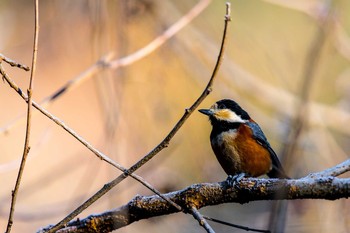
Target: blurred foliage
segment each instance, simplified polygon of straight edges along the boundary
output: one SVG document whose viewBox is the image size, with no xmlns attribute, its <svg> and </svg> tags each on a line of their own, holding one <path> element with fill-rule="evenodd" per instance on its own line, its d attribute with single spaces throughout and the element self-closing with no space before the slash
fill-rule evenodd
<svg viewBox="0 0 350 233">
<path fill-rule="evenodd" d="M 129 66 L 115 70 L 106 69 L 63 96 L 48 109 L 100 150 L 127 168 L 157 145 L 201 92 L 209 79 L 217 57 L 222 33 L 225 3 L 221 0 L 212 2 L 204 12 L 176 35 L 147 57 Z M 306 56 L 315 37 L 319 21 L 304 11 L 318 13 L 324 1 L 293 1 L 300 10 L 279 4 L 287 1 L 232 0 L 232 23 L 224 61 L 212 94 L 202 103 L 205 108 L 220 98 L 234 98 L 259 122 L 277 153 L 289 143 L 285 140 L 293 114 L 296 110 Z M 130 54 L 145 46 L 192 8 L 198 1 L 156 1 L 152 0 L 86 1 L 51 0 L 40 2 L 40 32 L 37 71 L 34 87 L 34 99 L 38 102 L 96 62 L 100 57 L 112 51 L 117 59 Z M 32 232 L 42 226 L 56 222 L 119 173 L 99 160 L 64 131 L 38 113 L 33 120 L 30 158 L 24 173 L 24 179 L 20 188 L 13 232 Z M 195 112 L 175 137 L 168 147 L 137 172 L 157 188 L 165 192 L 182 188 L 196 182 L 212 182 L 224 180 L 226 176 L 214 157 L 209 144 L 210 124 L 206 118 Z M 327 123 L 315 124 L 310 123 L 302 134 L 297 152 L 288 167 L 291 175 L 297 177 L 335 165 L 349 157 L 349 122 L 344 122 L 344 129 L 330 128 Z M 336 25 L 328 31 L 311 88 L 311 101 L 349 114 L 350 84 L 349 60 L 337 46 Z M 0 4 L 0 23 L 1 27 L 0 46 L 1 53 L 19 62 L 30 65 L 32 50 L 34 15 L 32 2 L 3 0 Z M 291 202 L 285 232 L 346 232 L 350 225 L 349 201 L 341 200 L 335 202 L 306 200 Z M 0 225 L 5 226 L 17 169 L 13 164 L 22 154 L 25 124 L 20 122 L 7 133 L 0 134 L 0 147 L 2 151 L 0 159 Z M 257 202 L 243 205 L 230 204 L 205 208 L 203 213 L 216 218 L 252 227 L 266 228 L 269 216 L 270 202 Z M 203 232 L 191 216 L 177 214 L 139 222 L 119 231 L 121 232 Z M 151 193 L 131 179 L 127 180 L 83 213 L 81 217 L 121 205 L 138 193 L 145 194 Z M 4 127 L 26 111 L 25 104 L 5 83 L 0 86 L 1 107 L 0 126 Z M 350 31 L 350 1 L 341 0 L 332 2 L 336 21 L 348 35 Z M 28 84 L 29 73 L 5 66 L 9 74 L 25 91 Z M 212 225 L 219 232 L 240 232 L 217 224 Z M 284 96 L 293 97 L 291 102 L 285 102 Z M 340 121 L 336 118 L 327 121 Z"/>
</svg>

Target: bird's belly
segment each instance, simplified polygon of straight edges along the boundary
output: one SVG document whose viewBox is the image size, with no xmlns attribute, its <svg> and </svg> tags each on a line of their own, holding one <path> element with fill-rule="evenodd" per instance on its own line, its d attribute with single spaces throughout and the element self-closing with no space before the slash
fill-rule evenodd
<svg viewBox="0 0 350 233">
<path fill-rule="evenodd" d="M 268 173 L 271 169 L 271 160 L 269 152 L 265 148 L 260 145 L 253 139 L 242 141 L 240 137 L 234 132 L 224 132 L 217 137 L 213 140 L 211 142 L 213 150 L 220 164 L 228 175 L 233 175 L 241 173 L 245 173 L 248 175 L 256 177 Z"/>
</svg>

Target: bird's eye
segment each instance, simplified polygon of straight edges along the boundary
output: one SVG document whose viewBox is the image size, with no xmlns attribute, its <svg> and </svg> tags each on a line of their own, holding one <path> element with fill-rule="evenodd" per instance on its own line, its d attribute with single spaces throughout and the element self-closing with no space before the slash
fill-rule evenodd
<svg viewBox="0 0 350 233">
<path fill-rule="evenodd" d="M 218 109 L 225 109 L 227 107 L 223 104 L 219 104 L 218 107 Z"/>
</svg>

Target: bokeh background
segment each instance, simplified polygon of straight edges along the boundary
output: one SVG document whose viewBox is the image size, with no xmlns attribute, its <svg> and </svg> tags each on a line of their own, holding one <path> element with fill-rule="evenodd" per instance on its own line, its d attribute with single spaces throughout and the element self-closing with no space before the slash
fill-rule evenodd
<svg viewBox="0 0 350 233">
<path fill-rule="evenodd" d="M 290 176 L 299 177 L 331 167 L 349 158 L 350 116 L 350 14 L 350 2 L 345 0 L 333 1 L 231 0 L 232 16 L 224 60 L 211 94 L 200 107 L 208 107 L 218 99 L 231 98 L 241 104 L 262 127 L 270 142 L 284 162 Z M 212 72 L 219 50 L 224 25 L 225 1 L 215 0 L 210 3 L 203 12 L 166 43 L 144 58 L 119 69 L 103 69 L 86 79 L 45 107 L 97 148 L 125 167 L 132 165 L 159 143 L 203 90 Z M 192 9 L 199 1 L 142 0 L 88 1 L 49 0 L 40 2 L 40 27 L 38 60 L 34 88 L 34 100 L 40 102 L 93 65 L 102 57 L 112 53 L 113 59 L 122 58 L 144 47 Z M 49 224 L 56 223 L 109 181 L 121 173 L 100 160 L 62 129 L 35 110 L 32 124 L 31 149 L 18 197 L 14 221 L 13 232 L 32 232 Z M 209 144 L 210 125 L 207 118 L 195 111 L 172 141 L 169 146 L 137 172 L 158 189 L 165 192 L 181 189 L 194 183 L 222 181 L 227 177 L 217 162 Z M 24 142 L 26 103 L 5 83 L 0 84 L 0 149 L 0 226 L 3 231 L 7 222 L 11 194 L 17 174 Z M 286 232 L 350 232 L 350 200 L 325 201 L 321 200 L 290 201 L 287 213 Z M 34 25 L 33 1 L 17 0 L 1 0 L 0 5 L 0 51 L 8 57 L 30 66 L 31 62 Z M 273 201 L 261 201 L 247 204 L 228 204 L 203 208 L 202 213 L 222 220 L 251 227 L 267 229 Z M 174 214 L 137 222 L 118 231 L 122 232 L 203 232 L 191 215 Z M 128 178 L 81 214 L 79 218 L 123 205 L 137 194 L 150 195 L 150 191 Z M 6 71 L 24 91 L 28 87 L 29 73 L 4 64 Z M 216 232 L 241 232 L 243 231 L 212 223 Z"/>
</svg>

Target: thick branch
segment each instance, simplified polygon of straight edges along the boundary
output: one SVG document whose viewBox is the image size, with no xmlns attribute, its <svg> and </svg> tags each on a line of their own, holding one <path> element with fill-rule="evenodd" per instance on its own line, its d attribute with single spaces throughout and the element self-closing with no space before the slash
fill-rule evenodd
<svg viewBox="0 0 350 233">
<path fill-rule="evenodd" d="M 182 190 L 176 191 L 164 195 L 181 206 L 188 208 L 194 206 L 198 209 L 207 206 L 216 205 L 226 203 L 246 203 L 251 201 L 285 199 L 320 199 L 333 200 L 343 198 L 348 198 L 350 195 L 350 178 L 343 179 L 332 177 L 325 177 L 309 178 L 313 176 L 308 176 L 304 178 L 291 180 L 268 179 L 245 178 L 235 187 L 228 186 L 226 182 L 194 184 Z M 136 221 L 153 217 L 170 214 L 178 212 L 176 209 L 157 195 L 151 196 L 137 196 L 128 203 L 116 209 L 99 214 L 91 215 L 84 219 L 70 222 L 66 227 L 57 231 L 61 233 L 66 232 L 101 232 L 99 231 L 108 232 L 126 226 Z"/>
</svg>

